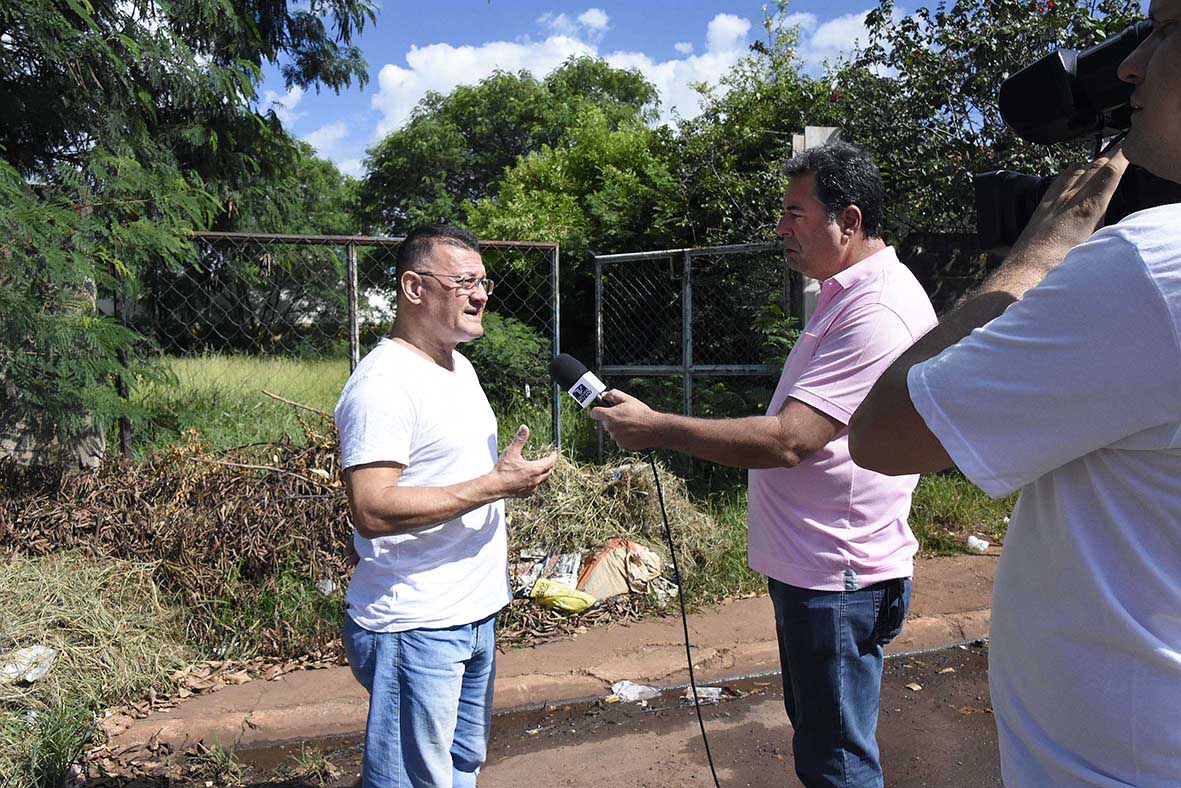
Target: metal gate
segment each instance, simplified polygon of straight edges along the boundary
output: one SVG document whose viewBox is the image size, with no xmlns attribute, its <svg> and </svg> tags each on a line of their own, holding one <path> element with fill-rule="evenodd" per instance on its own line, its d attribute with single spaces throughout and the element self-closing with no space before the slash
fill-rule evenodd
<svg viewBox="0 0 1181 788">
<path fill-rule="evenodd" d="M 781 242 L 751 244 L 604 255 L 595 256 L 596 366 L 603 376 L 618 379 L 630 377 L 679 378 L 681 385 L 680 410 L 686 415 L 701 415 L 696 390 L 703 379 L 761 377 L 777 374 L 782 355 L 768 349 L 777 332 L 785 330 L 789 316 L 803 322 L 803 279 L 786 267 Z M 668 401 L 665 409 L 676 407 Z"/>
</svg>

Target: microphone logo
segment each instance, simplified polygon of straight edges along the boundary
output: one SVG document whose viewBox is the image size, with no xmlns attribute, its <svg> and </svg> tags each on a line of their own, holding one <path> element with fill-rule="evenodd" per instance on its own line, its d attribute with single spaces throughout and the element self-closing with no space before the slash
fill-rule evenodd
<svg viewBox="0 0 1181 788">
<path fill-rule="evenodd" d="M 580 362 L 567 354 L 559 354 L 550 362 L 550 372 L 554 382 L 569 393 L 583 409 L 598 406 L 609 407 L 610 403 L 602 400 L 601 396 L 608 387 Z"/>
<path fill-rule="evenodd" d="M 583 409 L 593 406 L 607 387 L 592 373 L 587 371 L 569 388 L 568 392 L 579 404 Z"/>
<path fill-rule="evenodd" d="M 596 394 L 593 389 L 580 382 L 569 392 L 584 408 L 587 405 L 588 401 L 594 398 Z"/>
</svg>

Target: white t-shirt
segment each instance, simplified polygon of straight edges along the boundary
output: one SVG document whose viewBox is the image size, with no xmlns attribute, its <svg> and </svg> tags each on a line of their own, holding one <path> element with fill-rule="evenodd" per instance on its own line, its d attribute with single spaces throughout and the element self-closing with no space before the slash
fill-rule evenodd
<svg viewBox="0 0 1181 788">
<path fill-rule="evenodd" d="M 406 465 L 397 484 L 408 487 L 438 487 L 468 481 L 491 471 L 497 459 L 497 422 L 470 362 L 456 351 L 451 372 L 396 342 L 384 338 L 357 366 L 341 393 L 334 415 L 340 438 L 343 468 L 381 461 L 393 461 Z M 507 566 L 507 544 L 503 502 L 497 501 L 445 522 L 371 540 L 354 533 L 354 544 L 360 557 L 347 593 L 349 614 L 359 626 L 372 631 L 391 632 L 420 628 L 441 628 L 475 622 L 499 610 L 511 600 Z"/>
<path fill-rule="evenodd" d="M 1113 227 L 1100 230 L 1006 312 L 938 356 L 909 370 L 909 390 L 916 408 L 964 473 L 993 497 L 1022 490 L 1008 533 L 994 586 L 989 683 L 1000 737 L 1003 777 L 1008 788 L 1053 788 L 1057 786 L 1137 786 L 1147 788 L 1181 785 L 1181 204 L 1140 211 Z"/>
</svg>

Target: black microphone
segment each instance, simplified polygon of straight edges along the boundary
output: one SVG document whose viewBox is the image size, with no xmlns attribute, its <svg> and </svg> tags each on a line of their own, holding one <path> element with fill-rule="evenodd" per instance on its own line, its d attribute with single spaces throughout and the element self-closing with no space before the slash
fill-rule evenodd
<svg viewBox="0 0 1181 788">
<path fill-rule="evenodd" d="M 569 393 L 584 410 L 591 407 L 611 407 L 613 404 L 600 397 L 607 387 L 579 361 L 568 354 L 563 353 L 553 358 L 549 365 L 549 372 L 554 382 Z"/>
</svg>

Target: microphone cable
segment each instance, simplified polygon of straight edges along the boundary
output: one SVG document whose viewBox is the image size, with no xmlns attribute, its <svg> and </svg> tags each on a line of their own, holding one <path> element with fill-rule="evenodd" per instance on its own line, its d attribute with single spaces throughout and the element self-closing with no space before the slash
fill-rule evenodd
<svg viewBox="0 0 1181 788">
<path fill-rule="evenodd" d="M 691 651 L 686 609 L 684 600 L 682 576 L 679 570 L 676 549 L 672 538 L 670 525 L 655 457 L 655 450 L 647 454 L 652 470 L 658 499 L 663 520 L 664 531 L 671 557 L 674 577 L 677 585 L 677 595 L 684 635 L 684 641 L 689 677 L 689 684 L 711 774 L 715 788 L 720 788 L 705 728 L 696 684 Z"/>
<path fill-rule="evenodd" d="M 703 720 L 693 665 L 682 580 L 656 461 L 654 449 L 646 454 L 652 471 L 677 588 L 677 595 L 683 630 L 690 689 L 714 786 L 720 788 Z M 551 358 L 549 371 L 554 384 L 567 391 L 570 395 L 583 409 L 596 405 L 610 407 L 611 403 L 602 400 L 600 395 L 606 390 L 606 386 L 578 360 L 568 354 L 560 353 Z"/>
</svg>

